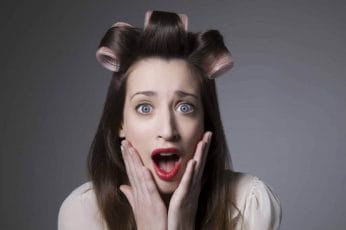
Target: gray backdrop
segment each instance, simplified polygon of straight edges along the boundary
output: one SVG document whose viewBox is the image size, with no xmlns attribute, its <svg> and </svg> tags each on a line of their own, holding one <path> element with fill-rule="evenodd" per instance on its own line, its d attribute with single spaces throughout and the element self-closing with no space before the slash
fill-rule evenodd
<svg viewBox="0 0 346 230">
<path fill-rule="evenodd" d="M 235 169 L 257 175 L 270 185 L 280 198 L 283 210 L 282 229 L 344 229 L 346 225 L 346 173 L 344 166 L 346 159 L 346 102 L 345 52 L 346 30 L 345 1 L 251 1 L 247 0 L 227 1 L 142 1 L 138 3 L 134 1 L 16 1 L 1 2 L 0 22 L 1 28 L 0 58 L 1 68 L 1 112 L 0 116 L 1 164 L 1 229 L 55 229 L 59 207 L 64 198 L 77 186 L 86 181 L 86 157 L 100 117 L 110 77 L 110 73 L 99 66 L 95 59 L 95 50 L 103 34 L 113 22 L 124 21 L 142 27 L 144 14 L 147 9 L 169 10 L 188 14 L 190 18 L 190 29 L 194 31 L 216 28 L 222 32 L 235 60 L 234 70 L 217 80 L 222 115 Z"/>
</svg>

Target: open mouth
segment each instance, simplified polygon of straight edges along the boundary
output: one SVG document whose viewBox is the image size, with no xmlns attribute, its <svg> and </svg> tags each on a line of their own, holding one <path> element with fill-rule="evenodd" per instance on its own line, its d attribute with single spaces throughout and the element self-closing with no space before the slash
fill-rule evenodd
<svg viewBox="0 0 346 230">
<path fill-rule="evenodd" d="M 177 154 L 173 153 L 163 153 L 159 154 L 156 154 L 156 155 L 152 157 L 155 164 L 156 165 L 162 170 L 168 172 L 172 170 L 177 162 L 178 162 L 180 158 Z"/>
<path fill-rule="evenodd" d="M 181 158 L 179 154 L 178 155 L 178 150 L 174 148 L 171 148 L 167 149 L 157 149 L 153 151 L 152 155 L 152 159 L 154 163 L 156 172 L 159 177 L 164 180 L 170 180 L 176 175 L 180 168 L 181 162 Z"/>
</svg>

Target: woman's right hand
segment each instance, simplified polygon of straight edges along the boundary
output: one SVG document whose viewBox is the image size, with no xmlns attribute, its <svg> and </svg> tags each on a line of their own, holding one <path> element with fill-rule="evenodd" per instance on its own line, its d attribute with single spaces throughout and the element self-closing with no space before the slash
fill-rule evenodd
<svg viewBox="0 0 346 230">
<path fill-rule="evenodd" d="M 124 160 L 127 173 L 130 183 L 130 185 L 121 185 L 120 189 L 127 198 L 132 208 L 135 217 L 137 228 L 139 230 L 163 230 L 167 229 L 167 210 L 165 205 L 161 198 L 150 172 L 143 164 L 136 150 L 128 141 L 124 140 L 122 143 L 122 155 Z"/>
</svg>

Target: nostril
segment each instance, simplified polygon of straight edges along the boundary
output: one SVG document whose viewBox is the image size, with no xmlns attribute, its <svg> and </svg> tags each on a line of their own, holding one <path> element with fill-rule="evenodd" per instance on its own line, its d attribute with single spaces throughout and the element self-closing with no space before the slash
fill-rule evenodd
<svg viewBox="0 0 346 230">
<path fill-rule="evenodd" d="M 160 115 L 158 116 L 159 118 L 157 125 L 158 125 L 158 137 L 168 141 L 174 141 L 178 139 L 179 139 L 178 130 L 176 129 L 177 127 L 176 120 L 174 116 L 174 112 L 170 111 L 170 108 L 166 109 L 168 110 L 161 111 Z"/>
<path fill-rule="evenodd" d="M 177 134 L 171 134 L 169 135 L 160 135 L 157 137 L 164 139 L 168 141 L 175 141 L 179 140 L 179 135 Z"/>
</svg>

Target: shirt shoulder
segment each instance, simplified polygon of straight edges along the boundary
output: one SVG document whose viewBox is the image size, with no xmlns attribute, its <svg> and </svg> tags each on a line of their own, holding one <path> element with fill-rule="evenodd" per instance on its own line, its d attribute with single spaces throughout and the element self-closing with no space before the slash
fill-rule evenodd
<svg viewBox="0 0 346 230">
<path fill-rule="evenodd" d="M 249 174 L 239 173 L 232 173 L 232 180 L 231 184 L 232 194 L 232 200 L 237 210 L 234 212 L 232 217 L 236 220 L 236 229 L 248 230 L 257 230 L 255 229 L 267 230 L 278 229 L 281 221 L 281 207 L 280 202 L 277 196 L 270 187 L 258 178 Z"/>
<path fill-rule="evenodd" d="M 59 210 L 58 221 L 58 230 L 70 230 L 74 229 L 93 230 L 105 230 L 106 228 L 101 215 L 98 208 L 95 193 L 91 182 L 86 182 L 75 189 L 71 192 L 63 202 Z"/>
</svg>

